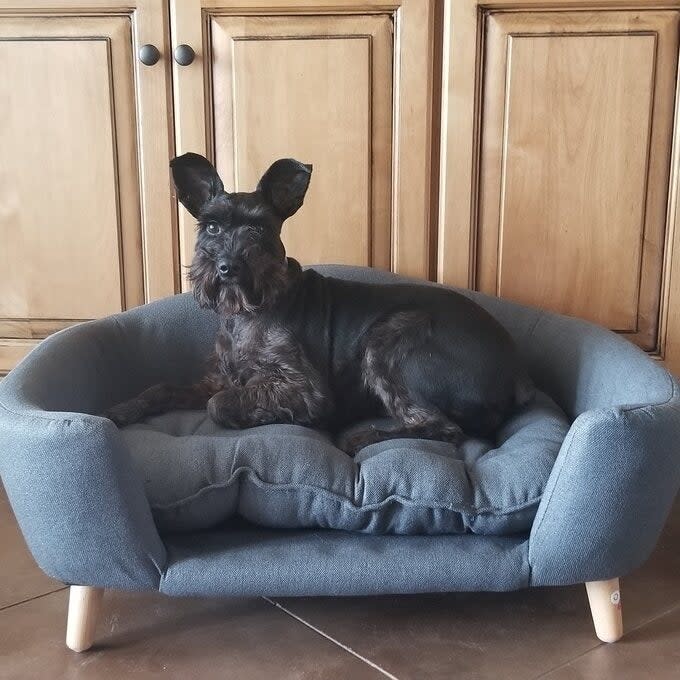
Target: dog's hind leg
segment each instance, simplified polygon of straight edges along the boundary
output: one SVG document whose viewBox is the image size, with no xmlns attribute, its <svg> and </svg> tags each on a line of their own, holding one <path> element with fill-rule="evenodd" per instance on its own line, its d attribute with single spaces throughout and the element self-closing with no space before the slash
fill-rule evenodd
<svg viewBox="0 0 680 680">
<path fill-rule="evenodd" d="M 426 346 L 431 333 L 429 315 L 420 311 L 403 311 L 394 314 L 374 326 L 368 333 L 362 361 L 362 375 L 365 387 L 381 401 L 388 415 L 397 420 L 399 424 L 394 429 L 380 429 L 372 427 L 360 431 L 351 436 L 345 445 L 351 455 L 371 443 L 396 438 L 418 438 L 438 440 L 458 444 L 464 436 L 461 427 L 445 414 L 435 405 L 414 394 L 404 377 L 404 366 L 414 352 L 421 352 Z"/>
<path fill-rule="evenodd" d="M 175 386 L 167 384 L 160 384 L 150 387 L 134 398 L 113 407 L 103 414 L 119 426 L 125 426 L 139 421 L 148 416 L 156 415 L 173 410 L 195 410 L 205 409 L 208 401 L 220 388 L 220 384 L 206 378 L 198 383 L 187 386 Z"/>
<path fill-rule="evenodd" d="M 387 429 L 368 427 L 352 434 L 344 440 L 341 444 L 349 455 L 354 455 L 363 448 L 371 444 L 392 439 L 427 439 L 458 444 L 464 437 L 462 429 L 456 424 L 444 416 L 427 410 L 422 410 L 420 414 L 411 413 L 413 424 Z"/>
</svg>

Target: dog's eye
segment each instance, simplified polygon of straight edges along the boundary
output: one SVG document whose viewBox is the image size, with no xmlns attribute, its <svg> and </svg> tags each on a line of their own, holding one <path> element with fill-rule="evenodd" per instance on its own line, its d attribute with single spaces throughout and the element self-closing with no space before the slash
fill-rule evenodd
<svg viewBox="0 0 680 680">
<path fill-rule="evenodd" d="M 222 227 L 218 225 L 213 223 L 209 223 L 206 227 L 206 231 L 209 235 L 214 236 L 219 235 L 222 231 Z"/>
</svg>

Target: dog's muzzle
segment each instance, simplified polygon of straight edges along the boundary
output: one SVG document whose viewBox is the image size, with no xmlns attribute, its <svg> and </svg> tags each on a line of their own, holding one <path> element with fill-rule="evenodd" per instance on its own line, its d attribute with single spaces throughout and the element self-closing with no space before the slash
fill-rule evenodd
<svg viewBox="0 0 680 680">
<path fill-rule="evenodd" d="M 226 282 L 238 278 L 240 271 L 240 267 L 235 263 L 224 260 L 220 260 L 217 264 L 217 272 L 221 281 Z"/>
</svg>

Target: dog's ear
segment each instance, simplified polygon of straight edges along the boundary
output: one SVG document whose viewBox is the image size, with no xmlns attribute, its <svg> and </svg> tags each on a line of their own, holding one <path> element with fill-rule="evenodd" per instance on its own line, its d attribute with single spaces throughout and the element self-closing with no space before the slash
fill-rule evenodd
<svg viewBox="0 0 680 680">
<path fill-rule="evenodd" d="M 170 165 L 174 183 L 176 187 L 178 199 L 194 217 L 198 218 L 203 206 L 219 194 L 224 191 L 223 183 L 213 165 L 203 156 L 193 153 L 187 153 L 170 161 Z"/>
<path fill-rule="evenodd" d="M 293 159 L 279 159 L 273 163 L 260 180 L 257 189 L 265 198 L 279 216 L 284 220 L 293 215 L 302 206 L 312 173 L 312 165 L 305 164 Z"/>
</svg>

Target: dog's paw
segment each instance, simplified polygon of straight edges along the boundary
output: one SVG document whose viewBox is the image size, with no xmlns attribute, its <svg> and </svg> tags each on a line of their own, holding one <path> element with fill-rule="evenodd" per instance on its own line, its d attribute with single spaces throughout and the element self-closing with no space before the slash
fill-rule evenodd
<svg viewBox="0 0 680 680">
<path fill-rule="evenodd" d="M 224 427 L 232 429 L 239 429 L 245 426 L 242 418 L 235 412 L 234 407 L 236 401 L 233 394 L 228 390 L 222 390 L 209 399 L 207 405 L 207 412 L 211 419 L 216 423 Z"/>
<path fill-rule="evenodd" d="M 124 402 L 126 403 L 119 404 L 109 409 L 102 414 L 105 417 L 111 420 L 119 427 L 123 427 L 137 422 L 141 416 L 141 411 L 139 407 L 132 402 Z"/>
<path fill-rule="evenodd" d="M 344 437 L 338 442 L 338 446 L 349 456 L 353 458 L 364 448 L 369 445 L 379 440 L 376 437 L 376 431 L 374 427 L 356 432 Z"/>
</svg>

